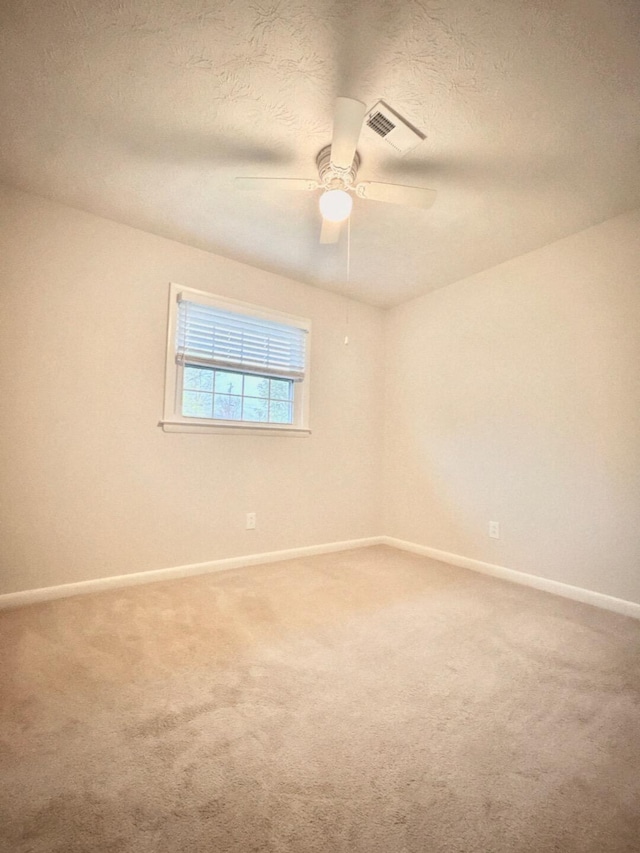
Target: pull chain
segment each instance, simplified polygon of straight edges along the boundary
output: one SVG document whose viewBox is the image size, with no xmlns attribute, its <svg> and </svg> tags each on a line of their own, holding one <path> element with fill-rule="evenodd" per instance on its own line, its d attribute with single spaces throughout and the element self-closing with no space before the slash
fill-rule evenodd
<svg viewBox="0 0 640 853">
<path fill-rule="evenodd" d="M 351 216 L 347 220 L 347 277 L 347 285 L 350 285 L 350 253 L 351 231 Z M 349 331 L 350 309 L 350 299 L 347 304 L 346 313 L 346 332 L 344 342 L 345 346 L 349 344 Z"/>
</svg>

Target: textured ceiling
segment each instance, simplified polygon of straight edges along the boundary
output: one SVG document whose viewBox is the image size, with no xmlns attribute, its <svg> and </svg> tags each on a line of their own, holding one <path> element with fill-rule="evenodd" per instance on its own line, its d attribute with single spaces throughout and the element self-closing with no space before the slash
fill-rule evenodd
<svg viewBox="0 0 640 853">
<path fill-rule="evenodd" d="M 4 0 L 0 14 L 0 178 L 27 190 L 272 271 L 382 305 L 393 304 L 451 282 L 640 205 L 640 4 L 635 0 L 319 0 L 50 0 L 45 3 Z M 381 97 L 428 136 L 418 148 L 402 158 L 369 131 L 362 134 L 360 178 L 430 186 L 438 190 L 437 202 L 428 212 L 356 199 L 351 224 L 351 277 L 347 283 L 345 239 L 335 246 L 318 245 L 319 219 L 316 194 L 240 192 L 233 185 L 235 175 L 315 177 L 315 155 L 330 139 L 334 96 L 347 94 L 371 105 Z"/>
</svg>

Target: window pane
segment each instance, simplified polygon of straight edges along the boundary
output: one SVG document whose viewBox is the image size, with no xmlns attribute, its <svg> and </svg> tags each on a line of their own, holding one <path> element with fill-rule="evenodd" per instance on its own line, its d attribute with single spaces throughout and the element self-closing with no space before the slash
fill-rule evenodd
<svg viewBox="0 0 640 853">
<path fill-rule="evenodd" d="M 183 390 L 182 413 L 185 417 L 220 420 L 288 424 L 293 423 L 293 408 L 294 384 L 292 380 L 278 379 L 197 365 L 185 365 L 183 372 Z"/>
<path fill-rule="evenodd" d="M 213 395 L 202 392 L 185 390 L 183 393 L 182 410 L 182 415 L 186 417 L 192 417 L 211 418 L 212 414 L 212 405 Z"/>
<path fill-rule="evenodd" d="M 282 400 L 290 400 L 292 390 L 293 382 L 289 380 L 278 380 L 272 379 L 270 382 L 270 394 L 271 398 Z"/>
<path fill-rule="evenodd" d="M 269 421 L 273 423 L 292 423 L 292 407 L 289 402 L 272 400 L 270 401 L 269 416 Z"/>
<path fill-rule="evenodd" d="M 267 398 L 269 395 L 269 379 L 264 377 L 257 376 L 245 375 L 244 386 L 244 395 L 252 397 L 262 397 Z"/>
<path fill-rule="evenodd" d="M 214 406 L 214 417 L 221 419 L 241 420 L 242 397 L 216 394 Z"/>
<path fill-rule="evenodd" d="M 238 373 L 232 373 L 228 372 L 216 371 L 215 384 L 215 391 L 219 393 L 239 395 L 242 395 L 242 385 L 243 375 Z"/>
<path fill-rule="evenodd" d="M 213 391 L 213 369 L 204 367 L 185 366 L 184 371 L 184 389 Z"/>
<path fill-rule="evenodd" d="M 243 401 L 243 410 L 242 419 L 246 421 L 268 421 L 268 402 L 266 399 L 244 398 Z"/>
</svg>

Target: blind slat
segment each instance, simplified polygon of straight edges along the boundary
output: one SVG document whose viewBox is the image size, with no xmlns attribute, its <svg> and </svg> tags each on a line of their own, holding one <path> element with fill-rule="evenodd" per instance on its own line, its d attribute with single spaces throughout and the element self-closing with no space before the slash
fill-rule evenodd
<svg viewBox="0 0 640 853">
<path fill-rule="evenodd" d="M 191 362 L 232 369 L 242 370 L 299 380 L 304 379 L 306 362 L 306 330 L 300 327 L 231 311 L 179 298 L 178 303 L 178 324 L 176 342 L 176 358 L 179 363 Z"/>
</svg>

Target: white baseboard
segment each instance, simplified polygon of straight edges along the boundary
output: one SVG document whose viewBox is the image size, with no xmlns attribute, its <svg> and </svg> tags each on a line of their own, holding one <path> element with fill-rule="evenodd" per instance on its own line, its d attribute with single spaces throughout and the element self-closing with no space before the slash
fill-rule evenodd
<svg viewBox="0 0 640 853">
<path fill-rule="evenodd" d="M 241 556 L 188 565 L 84 581 L 0 595 L 0 610 L 15 607 L 78 595 L 202 574 L 222 571 L 246 566 L 263 564 L 302 557 L 365 547 L 382 543 L 383 537 L 364 538 Z"/>
<path fill-rule="evenodd" d="M 640 604 L 542 577 L 496 565 L 387 536 L 382 536 L 381 542 L 390 546 L 463 568 L 500 578 L 512 582 L 531 587 L 557 595 L 635 618 L 640 620 Z"/>
<path fill-rule="evenodd" d="M 0 610 L 72 596 L 221 571 L 237 568 L 382 544 L 430 558 L 452 565 L 489 575 L 629 616 L 640 620 L 640 604 L 564 583 L 451 553 L 388 536 L 377 536 L 221 559 L 200 563 L 91 580 L 0 595 Z"/>
</svg>

